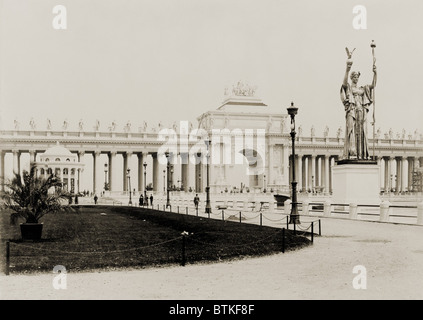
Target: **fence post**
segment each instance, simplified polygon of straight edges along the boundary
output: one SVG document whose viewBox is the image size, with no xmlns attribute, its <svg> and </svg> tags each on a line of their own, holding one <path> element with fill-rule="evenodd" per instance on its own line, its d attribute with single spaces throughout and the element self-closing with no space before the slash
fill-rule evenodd
<svg viewBox="0 0 423 320">
<path fill-rule="evenodd" d="M 188 215 L 189 214 L 188 207 L 186 207 L 186 215 Z"/>
<path fill-rule="evenodd" d="M 289 231 L 289 216 L 286 216 L 286 227 Z"/>
<path fill-rule="evenodd" d="M 286 252 L 285 251 L 285 228 L 282 228 L 282 253 Z"/>
<path fill-rule="evenodd" d="M 332 204 L 330 200 L 328 198 L 324 203 L 324 216 L 328 217 L 331 216 L 331 206 Z"/>
<path fill-rule="evenodd" d="M 242 221 L 241 210 L 239 213 L 239 221 L 241 224 Z"/>
<path fill-rule="evenodd" d="M 186 244 L 186 237 L 184 234 L 182 237 L 182 262 L 182 266 L 185 266 L 186 258 L 185 250 Z"/>
<path fill-rule="evenodd" d="M 302 213 L 305 215 L 309 215 L 309 203 L 308 199 L 305 199 L 302 203 Z"/>
<path fill-rule="evenodd" d="M 352 219 L 357 219 L 357 215 L 358 205 L 355 203 L 350 203 L 349 206 L 349 218 Z"/>
<path fill-rule="evenodd" d="M 390 203 L 389 201 L 383 201 L 380 205 L 380 221 L 384 222 L 388 222 L 389 221 L 389 217 Z"/>
<path fill-rule="evenodd" d="M 260 211 L 260 226 L 262 226 L 262 214 Z"/>
<path fill-rule="evenodd" d="M 289 215 L 291 211 L 291 205 L 292 201 L 289 199 L 287 199 L 284 203 L 284 210 L 285 214 Z"/>
<path fill-rule="evenodd" d="M 313 244 L 314 238 L 314 222 L 311 222 L 311 241 Z"/>
<path fill-rule="evenodd" d="M 320 237 L 321 235 L 321 220 L 319 219 L 318 221 L 319 235 Z"/>
<path fill-rule="evenodd" d="M 222 221 L 224 221 L 224 210 L 222 210 Z"/>
<path fill-rule="evenodd" d="M 5 274 L 8 275 L 9 275 L 10 261 L 10 241 L 6 241 L 6 267 Z"/>
<path fill-rule="evenodd" d="M 294 228 L 293 231 L 294 229 L 294 235 L 296 235 L 296 224 L 295 219 L 293 224 Z"/>
<path fill-rule="evenodd" d="M 419 225 L 423 225 L 423 202 L 421 202 L 417 204 L 417 224 Z"/>
</svg>

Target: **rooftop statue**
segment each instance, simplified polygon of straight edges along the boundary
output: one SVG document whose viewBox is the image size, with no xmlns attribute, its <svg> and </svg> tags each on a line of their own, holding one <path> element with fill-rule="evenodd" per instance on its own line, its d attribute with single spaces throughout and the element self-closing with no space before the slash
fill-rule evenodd
<svg viewBox="0 0 423 320">
<path fill-rule="evenodd" d="M 247 96 L 251 97 L 255 95 L 255 92 L 257 88 L 255 85 L 254 87 L 240 81 L 239 80 L 236 86 L 233 86 L 232 93 L 233 95 L 240 96 Z M 227 90 L 226 89 L 225 92 L 225 96 L 227 92 Z"/>
</svg>

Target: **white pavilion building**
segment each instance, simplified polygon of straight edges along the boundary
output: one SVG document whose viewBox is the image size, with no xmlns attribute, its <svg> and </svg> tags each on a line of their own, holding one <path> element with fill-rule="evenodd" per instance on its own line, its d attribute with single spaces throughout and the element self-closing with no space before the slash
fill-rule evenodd
<svg viewBox="0 0 423 320">
<path fill-rule="evenodd" d="M 79 185 L 81 174 L 84 168 L 84 164 L 79 162 L 77 154 L 72 154 L 69 150 L 62 146 L 57 141 L 57 145 L 48 149 L 42 154 L 39 155 L 39 161 L 35 162 L 37 169 L 37 174 L 46 177 L 52 173 L 59 177 L 62 183 L 64 190 L 74 193 L 80 192 Z"/>
</svg>

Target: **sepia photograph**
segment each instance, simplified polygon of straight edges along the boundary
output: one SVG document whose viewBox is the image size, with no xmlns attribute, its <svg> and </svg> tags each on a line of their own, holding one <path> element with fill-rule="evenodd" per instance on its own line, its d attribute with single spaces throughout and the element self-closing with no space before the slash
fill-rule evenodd
<svg viewBox="0 0 423 320">
<path fill-rule="evenodd" d="M 267 311 L 279 308 L 278 302 L 291 300 L 423 300 L 423 103 L 421 98 L 423 66 L 421 37 L 423 2 L 417 0 L 311 1 L 263 0 L 88 0 L 0 0 L 0 300 L 137 300 L 161 318 L 262 318 Z"/>
</svg>

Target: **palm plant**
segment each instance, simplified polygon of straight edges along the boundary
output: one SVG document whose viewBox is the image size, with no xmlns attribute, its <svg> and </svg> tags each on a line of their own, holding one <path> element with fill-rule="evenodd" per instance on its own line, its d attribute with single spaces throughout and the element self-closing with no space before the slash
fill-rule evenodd
<svg viewBox="0 0 423 320">
<path fill-rule="evenodd" d="M 32 165 L 29 172 L 25 170 L 22 175 L 15 173 L 13 178 L 9 181 L 5 183 L 5 191 L 2 193 L 3 205 L 13 211 L 10 217 L 11 223 L 15 224 L 20 218 L 25 220 L 26 223 L 38 223 L 39 219 L 46 214 L 65 210 L 71 207 L 63 205 L 62 200 L 67 199 L 68 195 L 66 192 L 62 191 L 60 179 L 52 174 L 46 178 L 42 177 L 37 177 L 36 172 L 36 166 Z M 52 186 L 56 190 L 53 192 L 48 192 Z"/>
</svg>

